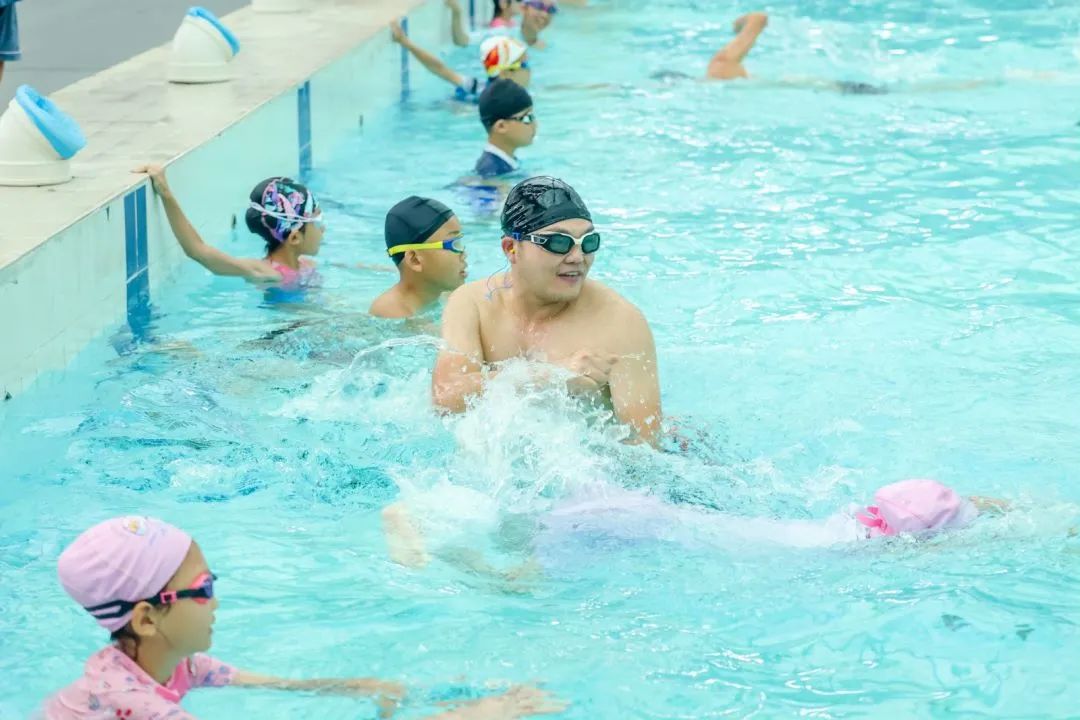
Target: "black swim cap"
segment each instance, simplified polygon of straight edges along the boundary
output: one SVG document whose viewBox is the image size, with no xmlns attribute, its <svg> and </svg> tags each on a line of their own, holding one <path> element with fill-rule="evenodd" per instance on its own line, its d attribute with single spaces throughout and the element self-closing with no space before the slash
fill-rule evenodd
<svg viewBox="0 0 1080 720">
<path fill-rule="evenodd" d="M 528 109 L 533 106 L 532 98 L 526 90 L 515 82 L 505 79 L 496 79 L 488 84 L 479 97 L 479 110 L 481 122 L 487 131 L 498 121 L 507 119 Z"/>
<path fill-rule="evenodd" d="M 573 219 L 583 219 L 592 222 L 592 216 L 577 192 L 565 182 L 556 178 L 547 176 L 538 176 L 522 181 L 511 190 L 506 199 L 501 216 L 501 225 L 504 233 L 509 236 L 515 234 L 527 234 L 561 221 Z"/>
<path fill-rule="evenodd" d="M 385 241 L 388 250 L 398 245 L 423 243 L 454 215 L 453 211 L 437 200 L 415 196 L 411 196 L 395 205 L 387 214 L 385 222 Z M 400 264 L 405 254 L 399 253 L 391 256 L 396 264 Z"/>
</svg>

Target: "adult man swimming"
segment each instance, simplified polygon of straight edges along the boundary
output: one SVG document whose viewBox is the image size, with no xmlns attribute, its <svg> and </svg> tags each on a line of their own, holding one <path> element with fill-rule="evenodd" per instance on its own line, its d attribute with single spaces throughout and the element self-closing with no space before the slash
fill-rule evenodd
<svg viewBox="0 0 1080 720">
<path fill-rule="evenodd" d="M 722 80 L 744 79 L 751 77 L 741 62 L 754 46 L 759 36 L 768 24 L 768 15 L 763 12 L 750 12 L 734 20 L 734 30 L 737 36 L 713 56 L 706 70 L 706 76 L 711 79 Z M 886 94 L 887 88 L 867 83 L 847 81 L 824 81 L 812 79 L 801 79 L 779 83 L 785 85 L 808 86 L 838 91 L 844 94 L 859 95 L 871 95 Z"/>
<path fill-rule="evenodd" d="M 433 400 L 438 407 L 451 412 L 464 412 L 469 398 L 483 392 L 485 382 L 497 371 L 494 364 L 514 358 L 536 360 L 564 368 L 564 373 L 539 372 L 536 379 L 541 382 L 563 382 L 569 393 L 607 404 L 619 421 L 629 426 L 637 438 L 655 444 L 659 438 L 662 418 L 655 346 L 649 325 L 642 313 L 615 291 L 587 277 L 601 243 L 590 213 L 576 191 L 565 182 L 551 177 L 534 177 L 520 183 L 509 192 L 501 217 L 502 248 L 511 268 L 488 282 L 472 282 L 451 294 L 443 316 L 444 349 L 438 354 L 433 374 Z M 490 281 L 500 290 L 488 292 Z"/>
</svg>

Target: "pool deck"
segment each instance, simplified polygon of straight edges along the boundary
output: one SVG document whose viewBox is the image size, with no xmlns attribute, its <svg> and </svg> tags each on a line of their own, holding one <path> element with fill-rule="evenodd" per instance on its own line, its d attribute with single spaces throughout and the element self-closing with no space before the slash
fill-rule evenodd
<svg viewBox="0 0 1080 720">
<path fill-rule="evenodd" d="M 147 162 L 167 162 L 205 143 L 259 107 L 295 87 L 325 65 L 342 56 L 367 39 L 385 31 L 389 21 L 421 4 L 421 0 L 312 0 L 310 12 L 266 15 L 246 7 L 220 18 L 240 38 L 241 51 L 232 62 L 234 79 L 227 83 L 207 85 L 177 85 L 166 82 L 169 45 L 158 46 L 50 94 L 55 103 L 79 121 L 89 145 L 72 160 L 74 179 L 66 184 L 42 188 L 0 187 L 0 207 L 4 207 L 4 221 L 0 228 L 0 284 L 4 281 L 5 270 L 61 231 L 138 185 L 144 178 L 131 173 L 132 168 Z M 168 11 L 157 11 L 163 0 L 155 2 L 154 38 L 169 40 L 184 15 L 177 2 L 168 0 Z M 87 25 L 74 21 L 66 30 L 71 44 L 88 41 L 74 36 Z M 43 78 L 62 82 L 63 72 L 38 65 Z M 23 42 L 24 56 L 34 44 L 32 29 Z M 34 5 L 48 5 L 55 1 L 19 3 L 20 13 Z M 3 84 L 15 86 L 21 77 L 14 70 Z M 127 52 L 117 49 L 97 56 L 100 61 Z M 94 35 L 94 42 L 108 41 L 109 35 Z M 148 17 L 151 13 L 141 13 L 131 19 Z M 226 8 L 237 0 L 222 0 Z M 127 5 L 146 1 L 125 0 Z"/>
<path fill-rule="evenodd" d="M 248 4 L 248 0 L 154 0 L 109 0 L 105 2 L 88 2 L 84 0 L 22 0 L 17 6 L 23 60 L 7 63 L 0 91 L 0 107 L 6 107 L 20 84 L 29 84 L 45 95 L 51 93 L 170 40 L 176 29 L 178 21 L 192 4 L 200 4 L 219 16 L 238 10 Z M 87 36 L 87 27 L 96 27 L 95 34 Z"/>
</svg>

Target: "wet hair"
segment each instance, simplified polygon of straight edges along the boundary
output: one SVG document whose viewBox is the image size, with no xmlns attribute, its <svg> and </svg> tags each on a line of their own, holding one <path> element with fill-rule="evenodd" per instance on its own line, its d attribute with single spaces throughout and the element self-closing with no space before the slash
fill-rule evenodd
<svg viewBox="0 0 1080 720">
<path fill-rule="evenodd" d="M 533 102 L 529 92 L 512 80 L 505 79 L 496 79 L 488 84 L 479 97 L 479 111 L 481 122 L 489 133 L 497 121 L 507 119 L 518 113 L 522 112 L 533 106 Z"/>
<path fill-rule="evenodd" d="M 309 205 L 316 206 L 311 193 L 303 184 L 286 177 L 273 177 L 262 181 L 255 186 L 249 196 L 250 203 L 257 206 L 264 207 L 269 211 L 284 211 L 275 198 L 284 197 L 291 200 L 294 207 L 304 208 Z M 266 244 L 266 254 L 269 255 L 277 249 L 294 229 L 303 229 L 304 223 L 291 223 L 287 220 L 276 218 L 249 205 L 245 213 L 245 223 L 250 231 L 264 240 Z M 274 183 L 272 197 L 267 197 L 267 188 Z"/>
</svg>

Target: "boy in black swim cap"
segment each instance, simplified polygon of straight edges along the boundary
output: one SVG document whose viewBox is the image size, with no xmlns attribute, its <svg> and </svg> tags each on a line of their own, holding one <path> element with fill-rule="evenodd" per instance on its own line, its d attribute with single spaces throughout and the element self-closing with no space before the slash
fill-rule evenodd
<svg viewBox="0 0 1080 720">
<path fill-rule="evenodd" d="M 388 253 L 398 267 L 400 277 L 397 283 L 374 300 L 369 311 L 373 316 L 385 318 L 409 318 L 436 303 L 443 294 L 459 287 L 465 280 L 467 268 L 461 223 L 449 208 L 436 200 L 412 196 L 396 204 L 387 214 L 385 224 L 385 239 Z"/>
<path fill-rule="evenodd" d="M 466 284 L 450 295 L 443 317 L 444 348 L 439 354 L 433 374 L 433 398 L 437 406 L 452 412 L 464 412 L 469 397 L 482 393 L 485 381 L 493 375 L 492 364 L 520 356 L 550 364 L 537 372 L 538 380 L 564 383 L 567 392 L 609 406 L 617 420 L 629 426 L 635 438 L 656 443 L 662 422 L 655 349 L 649 325 L 640 311 L 615 291 L 587 277 L 600 247 L 600 235 L 583 200 L 570 185 L 553 177 L 534 177 L 520 183 L 509 192 L 502 214 L 502 248 L 511 269 L 488 280 Z"/>
<path fill-rule="evenodd" d="M 488 134 L 488 142 L 474 169 L 477 176 L 487 179 L 514 172 L 521 165 L 514 153 L 520 148 L 531 145 L 536 135 L 537 125 L 533 110 L 533 101 L 526 89 L 509 80 L 499 79 L 489 84 L 479 98 L 479 112 L 481 121 Z"/>
</svg>

